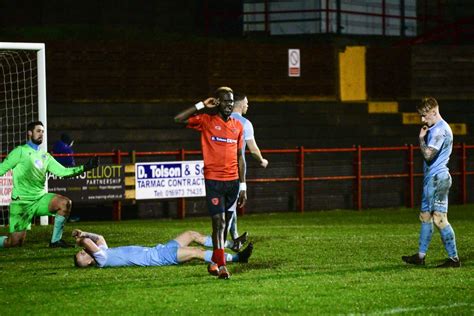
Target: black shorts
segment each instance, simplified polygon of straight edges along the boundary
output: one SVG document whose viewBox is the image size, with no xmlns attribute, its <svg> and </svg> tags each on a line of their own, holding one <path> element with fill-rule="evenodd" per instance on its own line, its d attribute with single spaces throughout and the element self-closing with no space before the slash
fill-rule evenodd
<svg viewBox="0 0 474 316">
<path fill-rule="evenodd" d="M 237 199 L 239 192 L 239 180 L 224 181 L 212 180 L 205 179 L 206 197 L 209 212 L 211 216 L 222 213 L 230 209 Z"/>
</svg>

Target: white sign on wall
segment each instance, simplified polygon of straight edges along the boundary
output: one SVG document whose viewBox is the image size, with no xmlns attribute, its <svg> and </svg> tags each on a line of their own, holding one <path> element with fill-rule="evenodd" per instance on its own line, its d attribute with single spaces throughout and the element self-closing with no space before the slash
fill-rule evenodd
<svg viewBox="0 0 474 316">
<path fill-rule="evenodd" d="M 300 65 L 300 50 L 298 49 L 289 49 L 288 52 L 288 73 L 289 77 L 300 77 L 301 70 Z"/>
<path fill-rule="evenodd" d="M 11 200 L 11 194 L 13 186 L 12 173 L 10 169 L 4 176 L 0 177 L 0 206 L 5 206 L 10 204 Z"/>
<path fill-rule="evenodd" d="M 162 162 L 140 163 L 135 164 L 135 179 L 136 200 L 149 199 L 183 198 L 184 197 L 198 197 L 205 196 L 204 167 L 203 161 L 175 161 L 171 162 Z"/>
</svg>

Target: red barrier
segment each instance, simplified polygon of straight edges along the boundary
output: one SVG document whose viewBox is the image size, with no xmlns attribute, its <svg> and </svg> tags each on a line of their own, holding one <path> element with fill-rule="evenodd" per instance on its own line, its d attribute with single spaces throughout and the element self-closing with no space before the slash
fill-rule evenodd
<svg viewBox="0 0 474 316">
<path fill-rule="evenodd" d="M 305 182 L 310 181 L 353 181 L 354 199 L 353 205 L 354 209 L 360 210 L 363 208 L 362 195 L 362 181 L 365 180 L 397 178 L 407 178 L 407 198 L 406 207 L 414 208 L 414 195 L 415 197 L 414 180 L 417 177 L 422 177 L 423 173 L 415 173 L 414 166 L 414 154 L 415 150 L 419 150 L 419 146 L 408 145 L 395 147 L 368 147 L 356 146 L 349 148 L 325 148 L 309 149 L 302 147 L 295 149 L 273 149 L 261 150 L 265 154 L 281 154 L 296 155 L 296 177 L 265 178 L 260 178 L 246 179 L 250 183 L 287 182 L 293 182 L 297 184 L 298 191 L 297 198 L 298 211 L 303 213 L 305 209 L 304 203 L 305 197 Z M 354 171 L 352 175 L 319 176 L 305 176 L 305 155 L 309 153 L 353 153 L 354 157 Z M 388 173 L 364 175 L 362 166 L 363 158 L 363 154 L 369 152 L 386 152 L 391 151 L 406 153 L 406 172 L 400 173 Z M 110 157 L 114 157 L 114 162 L 120 163 L 123 157 L 132 157 L 159 156 L 168 156 L 173 157 L 178 160 L 185 160 L 187 155 L 200 155 L 202 151 L 181 149 L 174 151 L 155 151 L 126 153 L 118 151 L 111 153 L 90 153 L 74 154 L 71 156 L 80 157 L 89 157 L 93 156 Z M 467 176 L 474 175 L 474 170 L 467 170 L 468 154 L 468 150 L 474 149 L 474 145 L 461 144 L 453 146 L 453 154 L 451 158 L 459 157 L 459 170 L 451 170 L 451 175 L 460 177 L 460 200 L 465 205 L 468 199 L 467 192 Z M 181 198 L 178 203 L 178 218 L 182 219 L 185 218 L 185 199 Z M 121 220 L 120 207 L 114 211 L 114 219 Z M 57 156 L 67 156 L 67 154 L 58 155 Z"/>
</svg>

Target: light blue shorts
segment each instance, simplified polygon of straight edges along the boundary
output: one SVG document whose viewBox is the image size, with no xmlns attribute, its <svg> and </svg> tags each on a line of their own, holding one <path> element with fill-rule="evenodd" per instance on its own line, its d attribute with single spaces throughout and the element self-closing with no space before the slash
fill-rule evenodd
<svg viewBox="0 0 474 316">
<path fill-rule="evenodd" d="M 451 175 L 447 171 L 435 175 L 429 178 L 424 178 L 423 191 L 421 205 L 421 212 L 432 212 L 436 211 L 438 212 L 447 213 L 448 209 L 448 196 L 452 181 Z"/>
<path fill-rule="evenodd" d="M 151 255 L 152 266 L 158 266 L 175 265 L 179 264 L 177 257 L 177 252 L 180 245 L 176 240 L 172 240 L 165 244 L 160 244 L 156 245 L 153 249 L 153 253 Z"/>
</svg>

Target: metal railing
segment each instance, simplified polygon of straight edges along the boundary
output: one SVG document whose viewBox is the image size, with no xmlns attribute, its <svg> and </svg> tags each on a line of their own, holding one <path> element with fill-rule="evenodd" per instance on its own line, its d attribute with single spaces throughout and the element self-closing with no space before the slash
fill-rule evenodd
<svg viewBox="0 0 474 316">
<path fill-rule="evenodd" d="M 419 150 L 419 146 L 409 145 L 394 147 L 369 147 L 355 146 L 347 148 L 307 148 L 301 147 L 293 149 L 270 149 L 262 150 L 263 154 L 268 155 L 279 154 L 295 156 L 296 175 L 292 177 L 282 177 L 248 178 L 247 183 L 273 183 L 278 182 L 293 183 L 297 189 L 297 210 L 302 213 L 305 211 L 305 183 L 313 181 L 352 181 L 353 198 L 353 209 L 360 210 L 364 207 L 363 202 L 363 186 L 361 182 L 379 179 L 406 179 L 406 185 L 404 191 L 406 198 L 406 207 L 413 208 L 415 203 L 415 179 L 423 176 L 423 172 L 415 169 L 414 153 Z M 351 153 L 353 157 L 353 174 L 341 175 L 333 175 L 317 176 L 307 175 L 305 171 L 305 164 L 308 154 L 319 154 L 333 153 Z M 405 157 L 403 172 L 387 173 L 365 174 L 363 168 L 364 154 L 371 152 L 398 152 Z M 134 163 L 142 157 L 151 157 L 166 156 L 176 160 L 184 160 L 191 155 L 201 155 L 201 151 L 180 149 L 172 151 L 120 152 L 122 151 L 95 153 L 72 154 L 76 157 L 90 157 L 95 155 L 103 157 L 111 157 L 114 163 L 121 163 L 127 157 L 130 163 Z M 457 168 L 450 171 L 453 176 L 459 177 L 459 189 L 460 195 L 459 200 L 462 204 L 466 204 L 468 200 L 467 177 L 474 175 L 474 170 L 468 170 L 468 151 L 474 149 L 474 145 L 460 144 L 453 146 L 452 160 L 457 158 Z M 178 218 L 185 218 L 185 199 L 181 197 L 178 201 Z M 116 221 L 121 219 L 121 201 L 115 201 L 114 206 L 114 213 L 113 217 Z M 54 156 L 68 156 L 66 153 Z M 240 214 L 244 214 L 245 210 L 239 210 Z"/>
</svg>

